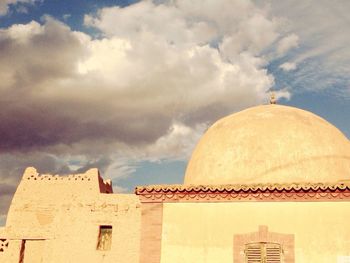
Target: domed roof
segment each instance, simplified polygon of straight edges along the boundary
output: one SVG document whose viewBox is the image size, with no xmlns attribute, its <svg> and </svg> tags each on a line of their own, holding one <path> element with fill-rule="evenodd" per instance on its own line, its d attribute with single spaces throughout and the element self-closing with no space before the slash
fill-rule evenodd
<svg viewBox="0 0 350 263">
<path fill-rule="evenodd" d="M 278 105 L 264 105 L 251 108 L 231 115 L 219 120 L 207 130 L 196 147 L 188 164 L 185 176 L 185 184 L 206 185 L 233 184 L 278 183 L 319 183 L 334 182 L 350 178 L 350 141 L 335 127 L 315 114 L 296 108 Z"/>
</svg>

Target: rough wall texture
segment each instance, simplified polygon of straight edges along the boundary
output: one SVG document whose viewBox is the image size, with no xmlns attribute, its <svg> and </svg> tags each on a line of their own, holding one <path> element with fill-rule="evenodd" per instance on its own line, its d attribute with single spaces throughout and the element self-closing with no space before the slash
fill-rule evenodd
<svg viewBox="0 0 350 263">
<path fill-rule="evenodd" d="M 59 216 L 57 225 L 60 229 L 55 230 L 56 234 L 56 239 L 61 241 L 53 244 L 52 254 L 50 257 L 56 259 L 55 262 L 135 262 L 139 262 L 140 224 L 141 216 L 138 201 L 135 195 L 109 195 L 103 194 L 89 204 L 77 202 L 74 207 L 66 208 L 68 211 L 62 211 Z M 100 225 L 105 225 L 112 226 L 112 244 L 110 251 L 101 251 L 97 250 L 97 243 Z"/>
<path fill-rule="evenodd" d="M 122 262 L 139 263 L 141 213 L 140 204 L 137 196 L 132 194 L 107 194 L 112 192 L 110 181 L 103 181 L 96 169 L 89 170 L 84 174 L 65 176 L 39 175 L 34 168 L 28 168 L 25 173 L 16 192 L 10 207 L 5 229 L 0 232 L 0 238 L 8 241 L 6 252 L 0 253 L 0 262 L 53 262 L 57 263 L 78 262 Z M 96 249 L 101 225 L 112 226 L 112 242 L 110 250 L 104 251 Z"/>
</svg>

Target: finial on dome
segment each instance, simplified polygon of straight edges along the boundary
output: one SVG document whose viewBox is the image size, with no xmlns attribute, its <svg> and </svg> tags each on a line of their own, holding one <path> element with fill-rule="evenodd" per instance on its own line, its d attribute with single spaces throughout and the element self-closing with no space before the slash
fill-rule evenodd
<svg viewBox="0 0 350 263">
<path fill-rule="evenodd" d="M 277 100 L 275 96 L 275 92 L 271 92 L 270 97 L 270 104 L 276 104 Z"/>
</svg>

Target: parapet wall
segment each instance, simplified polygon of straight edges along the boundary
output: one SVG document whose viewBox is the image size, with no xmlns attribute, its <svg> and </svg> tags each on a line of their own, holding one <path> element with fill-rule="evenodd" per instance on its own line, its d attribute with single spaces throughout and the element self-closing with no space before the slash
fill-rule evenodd
<svg viewBox="0 0 350 263">
<path fill-rule="evenodd" d="M 50 232 L 49 228 L 58 211 L 64 207 L 69 207 L 74 202 L 81 202 L 79 203 L 91 202 L 101 194 L 113 192 L 111 181 L 104 181 L 99 174 L 98 169 L 89 169 L 86 173 L 63 176 L 47 174 L 39 174 L 35 168 L 29 166 L 25 171 L 11 203 L 7 219 L 6 226 L 11 229 L 11 226 L 16 226 L 17 232 L 20 228 L 23 231 L 29 231 L 29 229 L 35 227 L 40 228 L 42 233 L 40 236 L 46 235 L 45 232 Z"/>
<path fill-rule="evenodd" d="M 33 186 L 32 183 L 37 183 L 46 184 L 48 187 L 50 182 L 55 182 L 54 186 L 61 185 L 66 185 L 68 189 L 71 183 L 77 183 L 81 185 L 89 186 L 91 187 L 78 188 L 75 190 L 82 191 L 92 191 L 98 193 L 113 193 L 111 180 L 103 180 L 100 175 L 98 169 L 94 168 L 89 170 L 82 174 L 73 174 L 64 176 L 47 174 L 39 174 L 36 169 L 32 167 L 28 167 L 24 173 L 19 187 L 22 185 L 28 185 Z"/>
</svg>

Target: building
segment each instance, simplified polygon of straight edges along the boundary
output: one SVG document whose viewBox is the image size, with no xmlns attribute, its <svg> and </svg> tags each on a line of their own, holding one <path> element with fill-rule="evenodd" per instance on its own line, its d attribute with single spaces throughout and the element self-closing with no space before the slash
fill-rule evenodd
<svg viewBox="0 0 350 263">
<path fill-rule="evenodd" d="M 187 168 L 183 185 L 158 185 L 137 187 L 134 194 L 112 194 L 111 181 L 104 181 L 95 168 L 83 174 L 65 176 L 41 175 L 33 168 L 27 168 L 19 185 L 10 207 L 5 228 L 0 229 L 0 262 L 67 262 L 192 263 L 212 262 L 229 263 L 278 263 L 312 263 L 350 262 L 350 142 L 339 130 L 323 119 L 309 112 L 290 107 L 277 105 L 264 105 L 251 108 L 221 119 L 208 129 L 196 147 Z"/>
</svg>

